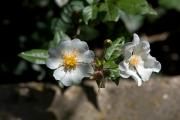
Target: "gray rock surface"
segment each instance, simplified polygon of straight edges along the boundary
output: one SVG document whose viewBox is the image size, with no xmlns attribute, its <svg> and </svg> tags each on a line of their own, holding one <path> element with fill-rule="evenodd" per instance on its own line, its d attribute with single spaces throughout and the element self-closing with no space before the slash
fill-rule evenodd
<svg viewBox="0 0 180 120">
<path fill-rule="evenodd" d="M 106 88 L 99 91 L 94 81 L 85 82 L 82 86 L 74 86 L 70 87 L 63 92 L 58 86 L 50 84 L 45 84 L 33 82 L 27 83 L 23 83 L 11 85 L 0 85 L 0 120 L 180 120 L 180 76 L 175 77 L 157 77 L 145 83 L 144 83 L 142 87 L 138 87 L 134 81 L 130 80 L 121 80 L 119 86 L 117 86 L 110 82 L 106 84 Z"/>
</svg>

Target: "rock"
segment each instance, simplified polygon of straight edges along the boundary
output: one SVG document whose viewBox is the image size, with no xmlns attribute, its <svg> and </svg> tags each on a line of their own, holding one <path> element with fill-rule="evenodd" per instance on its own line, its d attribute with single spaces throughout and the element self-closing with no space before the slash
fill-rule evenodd
<svg viewBox="0 0 180 120">
<path fill-rule="evenodd" d="M 63 91 L 56 85 L 31 82 L 32 83 L 22 83 L 14 85 L 0 85 L 0 120 L 176 120 L 180 119 L 180 94 L 179 90 L 180 86 L 180 75 L 175 77 L 157 77 L 145 83 L 139 88 L 134 81 L 130 80 L 121 80 L 118 86 L 110 82 L 106 84 L 106 88 L 99 91 L 94 81 L 86 81 L 83 85 L 79 86 L 72 86 L 67 89 Z"/>
</svg>

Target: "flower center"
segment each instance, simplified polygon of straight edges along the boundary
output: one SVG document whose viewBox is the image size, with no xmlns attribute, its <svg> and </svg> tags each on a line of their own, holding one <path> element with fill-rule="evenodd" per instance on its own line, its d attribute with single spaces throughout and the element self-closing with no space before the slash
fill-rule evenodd
<svg viewBox="0 0 180 120">
<path fill-rule="evenodd" d="M 138 65 L 139 63 L 139 56 L 135 55 L 132 55 L 130 58 L 129 63 L 134 66 Z"/>
<path fill-rule="evenodd" d="M 77 63 L 77 55 L 74 53 L 69 53 L 71 54 L 67 53 L 69 54 L 64 54 L 63 58 L 63 62 L 65 69 L 74 69 L 76 67 Z"/>
</svg>

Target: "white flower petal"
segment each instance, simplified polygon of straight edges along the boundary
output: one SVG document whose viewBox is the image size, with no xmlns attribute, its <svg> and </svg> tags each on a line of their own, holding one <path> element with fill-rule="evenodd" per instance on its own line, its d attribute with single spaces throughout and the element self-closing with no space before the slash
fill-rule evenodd
<svg viewBox="0 0 180 120">
<path fill-rule="evenodd" d="M 139 36 L 135 33 L 134 35 L 133 33 L 133 42 L 132 40 L 133 44 L 137 44 L 135 45 L 139 44 L 140 40 Z"/>
<path fill-rule="evenodd" d="M 89 50 L 89 48 L 86 42 L 82 41 L 78 39 L 75 39 L 71 40 L 66 40 L 61 42 L 59 47 L 58 48 L 58 49 L 63 56 L 64 53 L 73 52 L 77 52 L 78 54 L 82 54 L 88 50 Z"/>
<path fill-rule="evenodd" d="M 58 51 L 59 55 L 63 55 L 65 51 L 66 52 L 70 52 L 74 50 L 73 45 L 71 40 L 65 40 L 59 43 L 61 44 L 58 46 Z"/>
<path fill-rule="evenodd" d="M 134 75 L 130 76 L 137 82 L 138 86 L 141 86 L 142 85 L 142 81 L 140 77 L 135 73 L 132 74 Z"/>
<path fill-rule="evenodd" d="M 55 69 L 59 67 L 62 63 L 63 60 L 61 59 L 63 59 L 59 52 L 57 48 L 50 48 L 48 52 L 49 56 L 49 57 L 46 62 L 47 67 L 49 67 L 51 69 Z"/>
<path fill-rule="evenodd" d="M 72 85 L 72 82 L 70 78 L 69 79 L 70 72 L 65 72 L 63 67 L 59 67 L 61 68 L 56 69 L 53 74 L 53 75 L 56 80 L 60 80 L 61 82 L 64 86 L 68 86 Z"/>
<path fill-rule="evenodd" d="M 131 76 L 129 75 L 124 71 L 120 71 L 120 76 L 124 78 L 129 78 Z"/>
<path fill-rule="evenodd" d="M 138 84 L 138 86 L 141 86 L 142 85 L 142 81 L 140 77 L 139 76 L 136 71 L 128 69 L 130 70 L 126 71 L 128 75 L 129 74 Z"/>
<path fill-rule="evenodd" d="M 64 86 L 71 86 L 73 84 L 72 81 L 70 74 L 70 73 L 67 72 L 65 76 L 61 81 Z"/>
<path fill-rule="evenodd" d="M 137 45 L 136 46 L 134 49 L 133 53 L 137 55 L 149 54 L 150 50 L 150 46 L 148 42 L 149 41 L 142 41 Z"/>
<path fill-rule="evenodd" d="M 127 74 L 127 72 L 126 72 L 128 68 L 126 63 L 123 61 L 119 64 L 120 76 L 124 78 L 129 78 L 130 76 L 131 75 Z"/>
<path fill-rule="evenodd" d="M 90 77 L 94 72 L 94 70 L 91 64 L 88 64 L 84 63 L 86 64 L 82 63 L 78 63 L 77 68 L 78 70 L 79 68 L 79 70 L 82 74 L 84 77 Z"/>
<path fill-rule="evenodd" d="M 83 53 L 88 50 L 89 50 L 89 48 L 86 42 L 80 40 L 76 38 L 77 39 L 74 39 L 72 40 L 73 48 L 78 50 L 79 53 Z"/>
<path fill-rule="evenodd" d="M 141 43 L 139 38 L 137 34 L 134 34 L 133 37 L 133 41 L 131 42 L 126 43 L 123 48 L 124 59 L 126 59 L 126 60 L 130 58 L 132 55 L 133 54 L 135 53 L 133 52 L 137 52 L 135 51 L 137 47 L 138 49 L 137 50 L 139 51 L 139 47 L 138 47 L 140 43 Z"/>
<path fill-rule="evenodd" d="M 47 67 L 49 67 L 51 69 L 55 69 L 59 67 L 62 62 L 61 63 L 60 59 L 54 58 L 49 58 L 46 62 Z"/>
<path fill-rule="evenodd" d="M 138 73 L 141 77 L 143 81 L 145 81 L 149 80 L 149 79 L 151 75 L 153 70 L 148 68 L 144 68 L 144 66 L 142 65 L 137 65 L 136 68 Z"/>
<path fill-rule="evenodd" d="M 147 53 L 151 52 L 150 51 L 150 45 L 148 41 L 143 41 L 141 42 L 142 46 L 141 44 L 143 50 Z"/>
<path fill-rule="evenodd" d="M 76 70 L 71 71 L 71 73 L 69 77 L 70 77 L 74 85 L 75 84 L 79 84 L 82 80 L 84 77 L 84 75 L 83 75 L 81 70 L 78 68 L 74 69 Z"/>
<path fill-rule="evenodd" d="M 78 62 L 85 63 L 92 63 L 94 60 L 94 56 L 95 58 L 94 52 L 90 50 L 88 50 L 82 54 L 79 54 L 78 58 Z"/>
<path fill-rule="evenodd" d="M 128 59 L 132 56 L 135 45 L 136 44 L 132 44 L 132 42 L 129 42 L 124 45 L 122 50 L 123 50 L 124 59 Z"/>
<path fill-rule="evenodd" d="M 64 86 L 69 86 L 73 84 L 79 84 L 85 76 L 86 77 L 90 77 L 90 74 L 91 76 L 94 72 L 93 67 L 89 64 L 79 64 L 76 68 L 75 70 L 67 71 L 65 72 L 63 67 L 61 67 L 56 70 L 55 70 L 53 75 L 55 79 L 60 81 Z"/>
<path fill-rule="evenodd" d="M 129 64 L 124 61 L 122 62 L 121 62 L 119 66 L 120 72 L 121 77 L 128 78 L 130 75 L 138 84 L 138 86 L 141 86 L 142 85 L 142 81 L 140 77 L 139 76 L 136 71 L 129 68 Z"/>
<path fill-rule="evenodd" d="M 59 52 L 57 48 L 50 48 L 48 51 L 49 57 L 58 58 L 59 56 Z"/>
<path fill-rule="evenodd" d="M 150 56 L 152 55 L 148 55 L 144 57 L 144 66 L 145 68 L 149 68 L 154 72 L 159 72 L 161 70 L 161 66 L 160 62 L 155 59 L 157 58 Z"/>
<path fill-rule="evenodd" d="M 124 61 L 121 61 L 123 62 L 120 62 L 119 67 L 120 71 L 126 71 L 130 68 L 128 68 L 128 64 Z"/>
</svg>

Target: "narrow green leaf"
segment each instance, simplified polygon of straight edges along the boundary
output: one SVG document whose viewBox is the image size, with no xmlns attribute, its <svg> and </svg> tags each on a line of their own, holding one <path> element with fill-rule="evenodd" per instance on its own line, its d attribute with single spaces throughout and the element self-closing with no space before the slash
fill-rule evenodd
<svg viewBox="0 0 180 120">
<path fill-rule="evenodd" d="M 122 38 L 119 38 L 114 41 L 113 42 L 111 46 L 107 48 L 105 55 L 105 59 L 108 60 L 112 60 L 117 58 L 121 55 L 121 51 L 122 45 L 123 45 L 125 40 L 124 37 L 120 37 Z"/>
<path fill-rule="evenodd" d="M 20 53 L 19 55 L 18 53 L 18 56 L 32 63 L 39 64 L 45 64 L 46 59 L 47 61 L 48 55 L 48 51 L 47 50 L 39 49 L 34 49 L 29 51 L 28 51 Z"/>
</svg>

